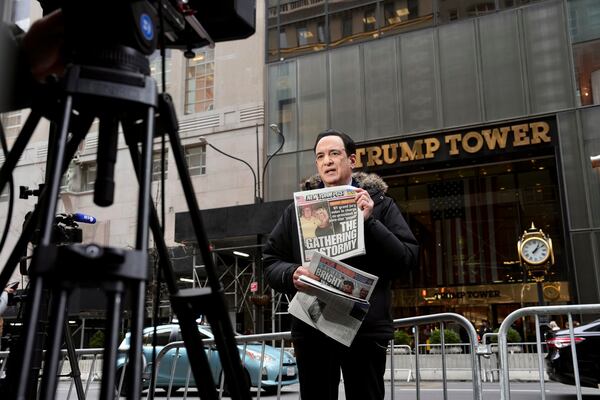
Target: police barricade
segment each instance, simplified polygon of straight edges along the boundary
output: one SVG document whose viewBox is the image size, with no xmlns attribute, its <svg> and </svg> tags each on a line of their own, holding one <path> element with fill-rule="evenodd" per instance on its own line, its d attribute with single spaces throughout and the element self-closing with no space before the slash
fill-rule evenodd
<svg viewBox="0 0 600 400">
<path fill-rule="evenodd" d="M 537 354 L 538 358 L 538 365 L 541 399 L 545 400 L 544 358 L 544 353 L 542 347 L 542 338 L 539 315 L 567 315 L 569 326 L 569 342 L 571 350 L 573 371 L 577 397 L 578 400 L 582 400 L 582 395 L 577 356 L 576 344 L 574 333 L 573 314 L 589 314 L 600 313 L 600 304 L 587 304 L 585 305 L 569 305 L 529 307 L 518 309 L 507 316 L 502 323 L 498 331 L 499 361 L 499 371 L 501 400 L 510 400 L 510 382 L 509 369 L 512 369 L 509 363 L 509 348 L 507 336 L 509 329 L 514 322 L 521 318 L 532 316 L 535 318 Z"/>
<path fill-rule="evenodd" d="M 285 346 L 285 341 L 291 339 L 291 333 L 287 332 L 236 336 L 236 340 L 241 357 L 242 364 L 250 384 L 257 389 L 256 398 L 261 399 L 261 390 L 270 395 L 277 395 L 277 399 L 280 399 L 282 386 L 297 383 L 298 373 L 294 358 Z M 174 391 L 180 389 L 184 389 L 183 398 L 187 398 L 189 389 L 193 382 L 184 341 L 170 343 L 162 348 L 157 354 L 155 373 L 146 398 L 153 398 L 157 386 L 166 390 L 168 400 Z M 212 339 L 203 339 L 209 362 L 213 368 L 213 381 L 219 385 L 219 400 L 227 393 L 224 377 L 220 370 L 217 350 Z M 167 362 L 168 374 L 161 373 L 161 364 Z M 148 363 L 144 371 L 150 371 L 153 367 Z M 118 392 L 122 392 L 122 382 L 118 382 Z M 269 341 L 273 345 L 266 345 Z M 150 359 L 145 362 L 150 363 Z"/>
<path fill-rule="evenodd" d="M 93 382 L 101 378 L 103 348 L 91 348 L 87 349 L 76 349 L 75 351 L 79 375 L 76 375 L 72 369 L 67 350 L 62 350 L 58 369 L 59 373 L 59 377 L 62 381 L 69 380 L 69 386 L 64 399 L 69 400 L 73 394 L 75 398 L 79 397 L 76 392 L 76 381 L 79 380 L 82 385 L 82 396 L 86 397 L 89 393 Z M 2 351 L 0 354 L 0 379 L 4 379 L 6 371 L 6 362 L 9 355 L 9 351 Z"/>
<path fill-rule="evenodd" d="M 467 333 L 468 339 L 468 345 L 465 347 L 469 349 L 470 367 L 471 376 L 473 387 L 473 400 L 482 400 L 481 372 L 479 358 L 475 350 L 478 344 L 477 333 L 474 327 L 469 320 L 459 314 L 451 313 L 441 313 L 429 315 L 398 319 L 394 320 L 394 324 L 395 328 L 412 328 L 414 335 L 414 364 L 411 364 L 411 370 L 414 366 L 414 373 L 416 388 L 416 399 L 419 400 L 421 396 L 421 368 L 422 358 L 425 357 L 421 349 L 426 349 L 430 354 L 433 348 L 439 349 L 439 353 L 434 352 L 435 362 L 439 362 L 440 357 L 442 366 L 441 371 L 441 377 L 443 388 L 443 398 L 448 399 L 447 376 L 447 360 L 450 347 L 446 345 L 445 340 L 446 331 L 445 326 L 445 322 L 452 322 L 458 324 Z M 433 346 L 430 344 L 421 345 L 420 340 L 419 327 L 428 324 L 439 324 L 440 330 L 440 341 L 439 346 Z M 395 396 L 394 390 L 395 386 L 395 365 L 397 356 L 392 352 L 390 359 L 390 372 L 391 399 L 394 400 Z"/>
</svg>

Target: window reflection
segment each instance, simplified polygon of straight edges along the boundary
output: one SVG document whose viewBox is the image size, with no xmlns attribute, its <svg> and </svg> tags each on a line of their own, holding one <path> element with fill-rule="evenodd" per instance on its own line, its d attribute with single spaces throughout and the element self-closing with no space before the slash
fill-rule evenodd
<svg viewBox="0 0 600 400">
<path fill-rule="evenodd" d="M 573 51 L 576 71 L 577 91 L 580 104 L 584 105 L 600 104 L 600 40 L 595 41 L 578 44 L 573 46 Z"/>
<path fill-rule="evenodd" d="M 383 23 L 382 31 L 386 33 L 398 32 L 409 29 L 414 29 L 431 25 L 433 21 L 433 10 L 431 1 L 413 0 L 385 0 L 383 4 Z"/>
<path fill-rule="evenodd" d="M 329 18 L 330 40 L 330 46 L 333 47 L 348 43 L 358 42 L 378 37 L 377 4 L 371 4 L 366 6 L 344 10 L 330 15 Z"/>
</svg>

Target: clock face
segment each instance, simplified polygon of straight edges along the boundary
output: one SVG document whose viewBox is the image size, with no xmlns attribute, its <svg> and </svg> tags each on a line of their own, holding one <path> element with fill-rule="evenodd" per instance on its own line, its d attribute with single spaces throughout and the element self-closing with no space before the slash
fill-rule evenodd
<svg viewBox="0 0 600 400">
<path fill-rule="evenodd" d="M 525 261 L 532 264 L 540 264 L 544 262 L 548 259 L 549 255 L 549 250 L 547 242 L 538 238 L 532 238 L 525 240 L 521 248 L 522 256 Z"/>
</svg>

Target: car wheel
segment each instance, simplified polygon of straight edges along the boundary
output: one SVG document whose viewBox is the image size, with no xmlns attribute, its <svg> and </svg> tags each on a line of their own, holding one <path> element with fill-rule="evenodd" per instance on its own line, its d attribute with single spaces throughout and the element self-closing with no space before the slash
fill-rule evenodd
<svg viewBox="0 0 600 400">
<path fill-rule="evenodd" d="M 251 383 L 249 375 L 247 370 L 244 369 L 243 373 L 245 382 L 246 383 L 246 387 L 251 388 Z M 230 396 L 230 391 L 228 387 L 228 386 L 226 379 L 223 385 L 223 395 L 228 396 Z M 221 371 L 221 375 L 219 379 L 219 385 L 222 378 L 223 374 Z"/>
<path fill-rule="evenodd" d="M 277 386 L 268 386 L 270 387 L 263 388 L 263 394 L 267 396 L 270 396 L 277 395 Z"/>
</svg>

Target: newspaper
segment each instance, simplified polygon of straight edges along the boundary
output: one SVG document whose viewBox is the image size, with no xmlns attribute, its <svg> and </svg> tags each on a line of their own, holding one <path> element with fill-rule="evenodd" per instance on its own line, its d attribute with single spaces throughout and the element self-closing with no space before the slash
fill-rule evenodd
<svg viewBox="0 0 600 400">
<path fill-rule="evenodd" d="M 350 346 L 369 308 L 369 300 L 379 277 L 355 268 L 315 251 L 307 268 L 320 279 L 318 281 L 302 275 L 299 279 L 312 286 L 314 295 L 298 291 L 291 301 L 288 310 L 292 315 L 344 345 Z"/>
<path fill-rule="evenodd" d="M 294 197 L 302 260 L 302 264 L 306 265 L 310 262 L 312 254 L 316 251 L 333 258 L 340 260 L 365 253 L 364 236 L 364 226 L 363 215 L 355 201 L 356 188 L 351 186 L 339 186 L 307 191 L 295 192 Z"/>
</svg>

